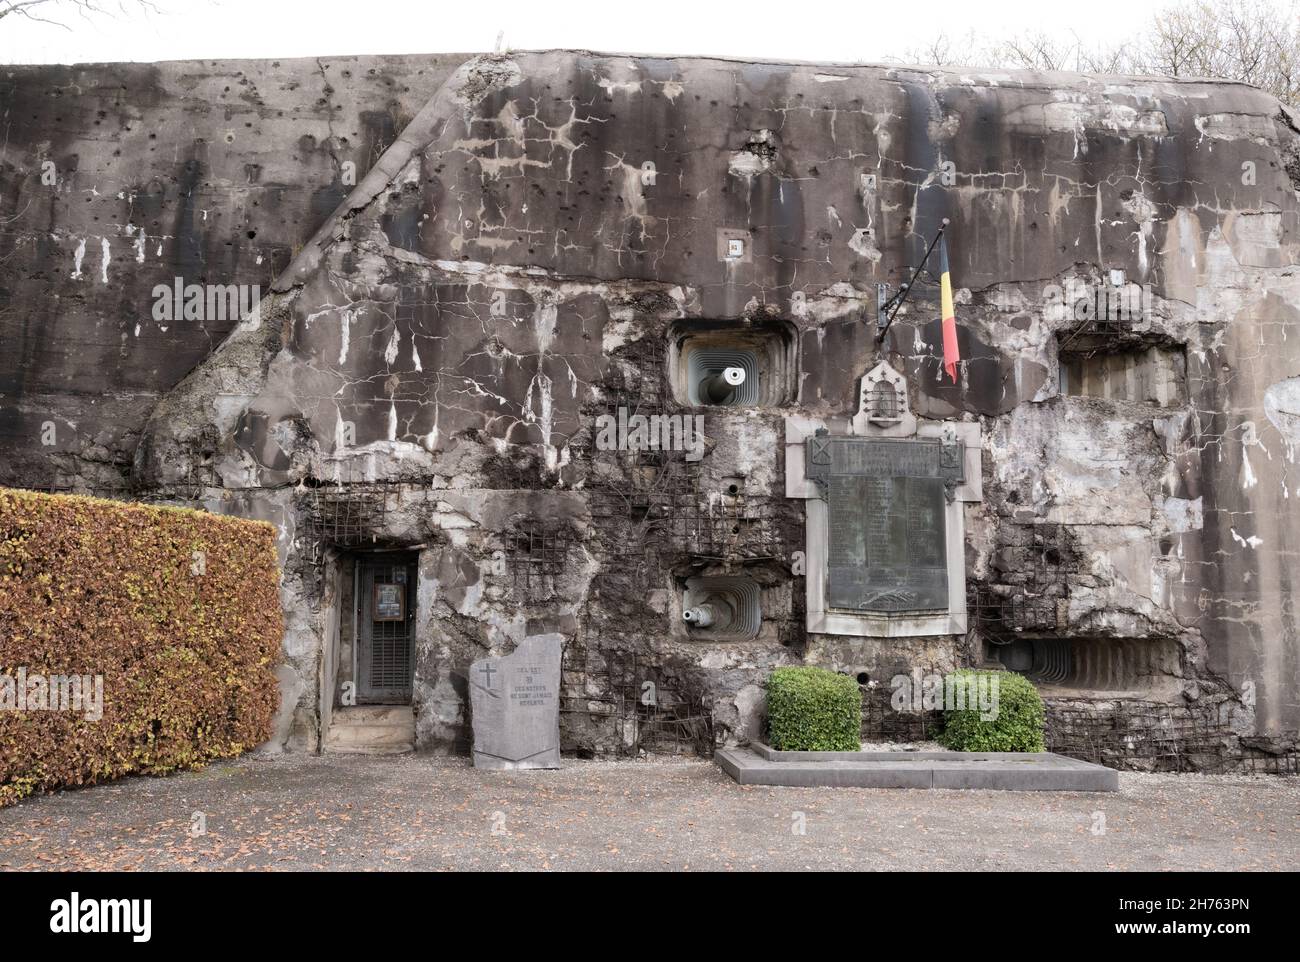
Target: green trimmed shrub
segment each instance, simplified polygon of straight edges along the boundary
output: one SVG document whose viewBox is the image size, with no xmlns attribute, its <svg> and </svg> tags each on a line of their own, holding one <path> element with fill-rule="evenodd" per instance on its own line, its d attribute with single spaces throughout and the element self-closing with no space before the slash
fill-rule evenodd
<svg viewBox="0 0 1300 962">
<path fill-rule="evenodd" d="M 0 489 L 0 807 L 35 792 L 93 783 L 135 773 L 162 774 L 245 752 L 270 738 L 272 717 L 280 701 L 274 668 L 280 659 L 284 632 L 274 527 L 267 523 L 181 509 Z"/>
<path fill-rule="evenodd" d="M 971 752 L 1045 752 L 1044 732 L 1045 724 L 1044 706 L 1038 690 L 1028 679 L 1014 672 L 962 670 L 952 674 L 944 681 L 954 680 L 961 684 L 970 684 L 983 677 L 988 677 L 988 684 L 997 686 L 996 717 L 983 721 L 976 699 L 970 697 L 966 703 L 974 707 L 944 711 L 944 730 L 936 739 L 948 749 Z"/>
<path fill-rule="evenodd" d="M 771 748 L 785 751 L 859 751 L 861 746 L 861 694 L 855 681 L 850 677 L 817 667 L 788 667 L 775 669 L 766 681 L 768 722 Z"/>
</svg>

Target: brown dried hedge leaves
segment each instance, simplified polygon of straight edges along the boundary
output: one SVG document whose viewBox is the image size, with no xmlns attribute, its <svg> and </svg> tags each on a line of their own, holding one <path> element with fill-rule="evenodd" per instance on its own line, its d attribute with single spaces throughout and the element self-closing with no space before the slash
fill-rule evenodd
<svg viewBox="0 0 1300 962">
<path fill-rule="evenodd" d="M 274 668 L 280 659 L 284 627 L 279 598 L 275 530 L 271 524 L 184 510 L 0 488 L 0 807 L 33 792 L 97 782 L 132 773 L 161 774 L 240 754 L 267 740 L 279 699 Z M 92 704 L 96 679 L 102 679 L 102 706 Z"/>
</svg>

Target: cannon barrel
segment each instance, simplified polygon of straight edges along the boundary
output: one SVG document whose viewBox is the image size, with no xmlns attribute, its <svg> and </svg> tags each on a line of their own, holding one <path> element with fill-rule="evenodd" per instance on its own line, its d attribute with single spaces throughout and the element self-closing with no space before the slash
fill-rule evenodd
<svg viewBox="0 0 1300 962">
<path fill-rule="evenodd" d="M 700 628 L 728 629 L 735 618 L 735 608 L 726 598 L 714 593 L 702 603 L 685 608 L 683 612 L 683 620 L 690 625 Z"/>
<path fill-rule="evenodd" d="M 731 366 L 702 380 L 700 386 L 700 394 L 711 404 L 722 404 L 728 402 L 734 395 L 737 388 L 745 382 L 746 374 L 743 368 L 735 366 Z"/>
</svg>

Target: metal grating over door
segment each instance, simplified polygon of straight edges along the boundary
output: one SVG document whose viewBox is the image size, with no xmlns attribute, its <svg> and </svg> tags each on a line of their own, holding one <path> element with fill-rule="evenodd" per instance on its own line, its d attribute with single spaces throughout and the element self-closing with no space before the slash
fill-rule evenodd
<svg viewBox="0 0 1300 962">
<path fill-rule="evenodd" d="M 411 684 L 410 647 L 409 633 L 404 623 L 374 622 L 372 630 L 372 637 L 370 667 L 370 682 L 375 689 L 409 689 Z"/>
<path fill-rule="evenodd" d="M 412 692 L 415 566 L 406 558 L 363 558 L 359 566 L 359 642 L 357 656 L 358 700 L 364 703 L 388 703 L 409 701 Z"/>
</svg>

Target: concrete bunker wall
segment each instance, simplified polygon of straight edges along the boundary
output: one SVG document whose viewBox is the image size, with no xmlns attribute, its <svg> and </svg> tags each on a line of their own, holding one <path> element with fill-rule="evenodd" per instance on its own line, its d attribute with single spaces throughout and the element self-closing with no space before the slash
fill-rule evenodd
<svg viewBox="0 0 1300 962">
<path fill-rule="evenodd" d="M 417 113 L 275 282 L 275 294 L 156 408 L 135 454 L 134 478 L 157 493 L 188 487 L 217 510 L 256 510 L 281 522 L 290 624 L 280 745 L 315 746 L 322 722 L 322 667 L 339 619 L 327 576 L 329 553 L 379 544 L 419 551 L 419 634 L 416 653 L 417 742 L 427 750 L 460 750 L 465 737 L 463 669 L 540 631 L 566 635 L 566 750 L 603 755 L 643 744 L 636 713 L 618 709 L 651 673 L 678 701 L 684 730 L 703 717 L 719 743 L 759 734 L 762 678 L 773 665 L 811 662 L 859 675 L 868 703 L 886 693 L 891 675 L 977 663 L 1013 647 L 1082 667 L 1041 677 L 1066 728 L 1113 726 L 1117 702 L 1187 713 L 1207 739 L 1206 756 L 1291 748 L 1300 675 L 1294 614 L 1296 376 L 1295 304 L 1297 134 L 1288 110 L 1244 85 L 1046 75 L 984 76 L 905 68 L 854 68 L 548 53 L 479 58 L 460 66 Z M 964 505 L 972 629 L 965 635 L 883 639 L 806 633 L 802 591 L 803 505 L 783 497 L 785 419 L 851 416 L 861 375 L 882 359 L 907 375 L 911 407 L 923 420 L 977 423 L 983 442 L 983 502 Z M 693 330 L 740 342 L 781 330 L 793 384 L 750 406 L 695 406 L 678 390 L 675 351 Z M 875 284 L 902 280 L 942 218 L 949 218 L 963 366 L 958 386 L 941 377 L 935 287 L 923 283 L 879 350 L 874 343 Z M 759 593 L 763 625 L 753 637 L 714 643 L 692 636 L 679 620 L 686 582 L 701 577 L 744 577 Z M 599 418 L 619 412 L 704 418 L 702 451 L 619 451 L 601 443 Z M 1118 290 L 1138 300 L 1135 317 L 1111 316 L 1107 299 Z M 1086 666 L 1105 656 L 1117 666 L 1110 676 Z"/>
</svg>

